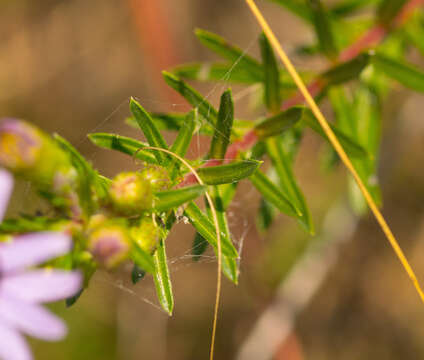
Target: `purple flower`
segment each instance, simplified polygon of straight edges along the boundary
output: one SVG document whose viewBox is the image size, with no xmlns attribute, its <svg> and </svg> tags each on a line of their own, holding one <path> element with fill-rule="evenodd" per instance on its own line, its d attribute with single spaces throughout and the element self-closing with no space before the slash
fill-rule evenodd
<svg viewBox="0 0 424 360">
<path fill-rule="evenodd" d="M 63 233 L 39 232 L 14 237 L 12 242 L 0 243 L 0 360 L 25 360 L 32 359 L 31 353 L 21 332 L 40 339 L 53 341 L 63 338 L 66 334 L 66 326 L 61 320 L 41 306 L 40 303 L 56 301 L 72 296 L 81 288 L 81 277 L 79 273 L 59 270 L 33 269 L 29 270 L 25 268 L 36 266 L 52 258 L 68 253 L 72 244 L 71 239 Z M 13 181 L 11 175 L 0 168 L 0 221 L 2 220 L 13 185 Z"/>
</svg>

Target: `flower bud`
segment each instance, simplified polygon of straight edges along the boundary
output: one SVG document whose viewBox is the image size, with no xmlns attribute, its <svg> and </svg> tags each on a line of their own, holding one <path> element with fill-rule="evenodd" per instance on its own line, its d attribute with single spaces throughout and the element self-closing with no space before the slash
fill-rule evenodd
<svg viewBox="0 0 424 360">
<path fill-rule="evenodd" d="M 137 172 L 126 172 L 118 175 L 113 179 L 109 189 L 109 194 L 115 211 L 127 216 L 134 215 L 140 215 L 141 212 L 152 209 L 153 195 L 150 183 Z"/>
<path fill-rule="evenodd" d="M 96 261 L 108 268 L 114 267 L 127 258 L 130 248 L 130 237 L 127 228 L 118 222 L 108 221 L 95 228 L 88 236 L 88 248 Z"/>
<path fill-rule="evenodd" d="M 153 193 L 161 191 L 166 190 L 170 187 L 171 183 L 167 170 L 165 168 L 158 166 L 148 166 L 140 172 L 141 176 L 145 179 L 150 182 Z"/>
<path fill-rule="evenodd" d="M 131 227 L 130 232 L 132 239 L 145 251 L 149 253 L 153 253 L 157 245 L 160 238 L 160 228 L 154 222 L 151 217 L 143 217 L 136 226 Z"/>
<path fill-rule="evenodd" d="M 59 173 L 66 178 L 76 176 L 72 172 L 72 166 L 69 156 L 51 139 L 34 126 L 24 121 L 13 119 L 4 119 L 0 121 L 0 165 L 10 170 L 16 174 L 20 175 L 42 187 L 49 190 L 53 183 L 55 176 Z"/>
</svg>

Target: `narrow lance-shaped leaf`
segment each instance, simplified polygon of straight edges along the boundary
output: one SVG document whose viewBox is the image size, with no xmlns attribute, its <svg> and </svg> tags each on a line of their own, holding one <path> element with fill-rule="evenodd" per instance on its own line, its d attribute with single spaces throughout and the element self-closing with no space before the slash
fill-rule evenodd
<svg viewBox="0 0 424 360">
<path fill-rule="evenodd" d="M 310 8 L 307 6 L 305 1 L 301 0 L 270 0 L 284 7 L 307 22 L 310 23 L 312 22 L 312 14 Z"/>
<path fill-rule="evenodd" d="M 146 272 L 142 268 L 135 264 L 134 265 L 131 274 L 131 279 L 133 284 L 135 284 L 142 280 L 145 276 Z"/>
<path fill-rule="evenodd" d="M 131 98 L 130 103 L 130 108 L 139 126 L 143 132 L 150 146 L 159 148 L 168 149 L 168 147 L 164 139 L 155 125 L 151 117 L 146 111 L 135 99 Z M 155 156 L 160 164 L 166 164 L 170 156 L 160 151 L 154 151 Z"/>
<path fill-rule="evenodd" d="M 221 99 L 217 122 L 214 133 L 212 138 L 210 150 L 209 154 L 209 158 L 214 159 L 223 159 L 225 155 L 230 139 L 233 124 L 234 116 L 234 106 L 232 97 L 231 90 L 227 90 L 222 94 Z"/>
<path fill-rule="evenodd" d="M 330 124 L 332 130 L 348 155 L 352 157 L 368 157 L 369 155 L 365 148 L 357 142 L 351 137 L 347 135 L 336 127 L 334 125 Z M 328 141 L 328 139 L 321 127 L 315 119 L 311 112 L 309 111 L 305 112 L 306 116 L 303 117 L 302 121 L 308 126 L 322 137 Z"/>
<path fill-rule="evenodd" d="M 256 221 L 257 226 L 260 232 L 264 232 L 269 229 L 273 221 L 276 212 L 276 208 L 263 198 L 262 198 L 260 202 L 260 205 Z"/>
<path fill-rule="evenodd" d="M 292 204 L 277 186 L 264 174 L 261 171 L 257 170 L 249 179 L 255 187 L 262 195 L 265 199 L 275 206 L 279 211 L 284 213 L 290 216 L 298 218 L 302 215 L 300 211 L 296 208 L 295 204 Z"/>
<path fill-rule="evenodd" d="M 233 183 L 229 184 L 218 185 L 220 197 L 220 205 L 224 211 L 226 211 L 231 202 L 234 197 L 237 187 L 237 183 Z M 192 254 L 193 252 L 194 261 L 197 261 L 207 248 L 208 242 L 197 232 L 195 237 L 193 241 L 193 249 Z"/>
<path fill-rule="evenodd" d="M 358 77 L 365 67 L 369 64 L 371 56 L 366 53 L 359 55 L 351 60 L 336 66 L 325 72 L 320 76 L 324 81 L 326 85 L 330 86 L 344 83 Z"/>
<path fill-rule="evenodd" d="M 245 84 L 250 84 L 259 83 L 261 79 L 259 79 L 246 69 L 239 66 L 234 66 L 234 64 L 220 63 L 191 63 L 178 66 L 170 70 L 172 73 L 181 78 L 200 81 L 221 81 Z"/>
<path fill-rule="evenodd" d="M 255 126 L 254 130 L 256 135 L 261 139 L 265 139 L 269 137 L 278 135 L 287 130 L 291 128 L 302 118 L 304 107 L 296 106 L 264 120 Z"/>
<path fill-rule="evenodd" d="M 329 10 L 333 16 L 339 17 L 342 16 L 348 16 L 357 11 L 360 10 L 365 7 L 372 6 L 373 6 L 381 0 L 343 0 L 345 1 L 338 2 L 331 6 L 330 6 Z"/>
<path fill-rule="evenodd" d="M 392 21 L 397 15 L 406 2 L 406 0 L 382 0 L 379 5 L 377 12 L 377 18 L 380 23 L 386 26 L 390 25 Z"/>
<path fill-rule="evenodd" d="M 219 229 L 221 236 L 221 250 L 223 246 L 228 247 L 233 247 L 233 244 L 231 240 L 231 235 L 228 224 L 227 217 L 225 211 L 223 207 L 223 203 L 219 187 L 215 186 L 211 188 L 211 196 L 216 212 Z M 238 283 L 238 270 L 237 261 L 235 257 L 230 256 L 223 254 L 222 259 L 222 268 L 223 272 L 230 280 L 236 284 Z M 213 223 L 213 218 L 211 210 L 207 201 L 206 206 L 209 216 L 209 220 Z M 217 249 L 218 248 L 214 249 L 217 257 Z"/>
<path fill-rule="evenodd" d="M 185 209 L 184 213 L 195 228 L 203 237 L 210 244 L 215 248 L 217 247 L 216 229 L 213 223 L 199 208 L 194 202 L 190 202 Z M 236 250 L 229 239 L 228 239 L 226 234 L 221 234 L 221 248 L 223 254 L 230 257 L 237 258 L 238 254 Z"/>
<path fill-rule="evenodd" d="M 91 142 L 100 147 L 117 151 L 124 153 L 151 164 L 158 164 L 157 160 L 151 151 L 143 150 L 144 147 L 148 147 L 149 145 L 131 138 L 115 134 L 103 133 L 95 133 L 87 135 Z"/>
<path fill-rule="evenodd" d="M 216 110 L 204 97 L 185 82 L 176 76 L 168 72 L 164 71 L 162 73 L 166 83 L 172 88 L 176 91 L 182 96 L 194 107 L 198 108 L 199 114 L 201 114 L 211 125 L 215 126 L 217 119 L 218 114 Z"/>
<path fill-rule="evenodd" d="M 92 191 L 92 186 L 97 191 L 98 184 L 97 183 L 97 175 L 92 167 L 76 149 L 66 140 L 59 135 L 55 133 L 54 137 L 56 141 L 60 144 L 60 146 L 70 154 L 72 162 L 76 169 L 78 173 L 79 189 L 79 195 L 81 203 L 87 215 L 90 215 L 94 211 L 95 205 L 93 200 Z"/>
<path fill-rule="evenodd" d="M 220 197 L 221 197 L 222 205 L 223 209 L 226 210 L 232 201 L 234 197 L 237 187 L 237 183 L 229 183 L 231 184 L 227 184 L 219 185 Z"/>
<path fill-rule="evenodd" d="M 264 89 L 265 87 L 264 96 L 265 104 L 268 110 L 274 113 L 278 112 L 281 106 L 281 100 L 280 82 L 279 77 L 280 79 L 279 71 L 277 63 L 272 47 L 264 33 L 260 37 L 260 41 L 261 53 L 264 71 Z"/>
<path fill-rule="evenodd" d="M 254 59 L 237 47 L 228 43 L 225 39 L 217 35 L 207 31 L 200 29 L 198 29 L 194 32 L 202 44 L 221 56 L 235 63 L 235 67 L 244 70 L 249 73 L 256 78 L 258 82 L 262 80 L 263 76 L 263 70 L 260 64 Z"/>
<path fill-rule="evenodd" d="M 320 47 L 323 52 L 328 58 L 333 59 L 337 56 L 337 50 L 333 36 L 330 19 L 329 17 L 329 13 L 323 6 L 322 2 L 319 0 L 309 0 L 310 5 L 312 12 L 313 18 L 313 22 Z"/>
<path fill-rule="evenodd" d="M 295 204 L 302 214 L 299 218 L 299 220 L 309 233 L 314 234 L 314 228 L 310 214 L 304 196 L 296 182 L 292 169 L 291 164 L 281 142 L 281 138 L 274 137 L 267 140 L 267 151 L 276 170 L 281 186 L 291 203 Z"/>
<path fill-rule="evenodd" d="M 404 27 L 405 34 L 407 38 L 419 51 L 422 57 L 424 54 L 424 15 L 422 12 L 418 12 L 413 16 L 411 17 Z"/>
<path fill-rule="evenodd" d="M 239 161 L 235 161 L 229 164 L 207 167 L 198 168 L 196 171 L 204 183 L 208 185 L 217 185 L 221 184 L 234 183 L 239 181 L 249 176 L 255 172 L 262 162 L 255 160 L 243 160 Z"/>
<path fill-rule="evenodd" d="M 413 66 L 409 64 L 403 63 L 385 56 L 379 54 L 374 56 L 372 62 L 376 69 L 382 72 L 387 76 L 397 81 L 403 85 L 407 87 L 419 92 L 424 92 L 424 72 Z"/>
<path fill-rule="evenodd" d="M 201 256 L 206 250 L 208 247 L 208 243 L 204 238 L 199 232 L 196 232 L 195 236 L 193 240 L 192 253 L 193 257 L 193 261 L 197 261 L 200 260 Z"/>
<path fill-rule="evenodd" d="M 163 212 L 177 207 L 182 205 L 187 202 L 195 199 L 201 195 L 206 191 L 206 186 L 202 185 L 195 185 L 178 189 L 163 191 L 155 193 L 155 197 L 153 209 L 159 212 Z"/>
<path fill-rule="evenodd" d="M 149 113 L 158 130 L 163 130 L 178 131 L 185 120 L 186 114 L 182 113 Z M 132 127 L 139 129 L 139 125 L 134 117 L 129 117 L 124 121 Z"/>
<path fill-rule="evenodd" d="M 132 247 L 130 255 L 135 264 L 146 271 L 152 274 L 155 272 L 155 265 L 153 259 L 153 257 L 142 249 L 138 244 L 134 242 L 132 246 Z"/>
<path fill-rule="evenodd" d="M 184 157 L 188 149 L 196 126 L 195 119 L 197 115 L 197 111 L 198 110 L 194 109 L 187 114 L 186 119 L 184 123 L 181 127 L 176 139 L 171 147 L 171 151 L 180 157 Z M 175 158 L 172 161 L 171 169 L 167 171 L 171 174 L 171 178 L 174 179 L 178 170 L 180 166 L 180 161 Z"/>
<path fill-rule="evenodd" d="M 160 241 L 154 255 L 155 272 L 153 277 L 159 301 L 163 309 L 170 315 L 172 315 L 174 303 L 171 280 L 170 278 L 167 260 L 165 245 L 165 238 L 163 237 Z"/>
</svg>

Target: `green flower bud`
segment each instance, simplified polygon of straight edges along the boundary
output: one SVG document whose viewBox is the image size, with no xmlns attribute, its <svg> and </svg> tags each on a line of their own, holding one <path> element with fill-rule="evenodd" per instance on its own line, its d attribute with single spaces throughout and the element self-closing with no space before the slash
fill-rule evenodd
<svg viewBox="0 0 424 360">
<path fill-rule="evenodd" d="M 154 222 L 151 217 L 143 217 L 136 226 L 131 227 L 130 232 L 132 239 L 145 251 L 149 253 L 153 253 L 157 246 L 158 242 L 160 238 L 160 234 L 161 230 Z"/>
<path fill-rule="evenodd" d="M 141 176 L 150 182 L 153 193 L 161 191 L 166 190 L 170 187 L 171 183 L 167 170 L 165 168 L 158 166 L 148 166 L 140 172 Z"/>
<path fill-rule="evenodd" d="M 52 190 L 51 185 L 61 187 L 64 183 L 68 184 L 73 182 L 76 175 L 74 171 L 69 157 L 53 140 L 31 124 L 20 120 L 12 119 L 4 119 L 0 121 L 0 165 L 25 178 L 32 181 L 42 188 Z M 55 180 L 60 184 L 54 184 Z"/>
<path fill-rule="evenodd" d="M 114 178 L 109 188 L 109 193 L 111 201 L 115 211 L 127 216 L 134 215 L 140 215 L 143 211 L 152 209 L 153 195 L 150 183 L 137 172 L 126 172 L 118 175 Z"/>
<path fill-rule="evenodd" d="M 116 266 L 128 257 L 130 248 L 130 237 L 127 228 L 121 223 L 114 221 L 106 221 L 91 231 L 88 237 L 88 248 L 95 260 L 107 268 L 111 268 Z"/>
</svg>

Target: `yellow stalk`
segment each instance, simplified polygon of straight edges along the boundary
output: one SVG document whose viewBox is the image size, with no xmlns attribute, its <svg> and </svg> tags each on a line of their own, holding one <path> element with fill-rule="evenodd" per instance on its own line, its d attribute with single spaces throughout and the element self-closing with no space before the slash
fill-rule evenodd
<svg viewBox="0 0 424 360">
<path fill-rule="evenodd" d="M 293 79 L 299 90 L 302 94 L 329 140 L 342 161 L 354 178 L 358 186 L 381 228 L 412 282 L 422 301 L 424 302 L 424 294 L 422 290 L 415 274 L 404 254 L 391 230 L 367 189 L 355 169 L 352 163 L 330 127 L 327 121 L 299 75 L 297 71 L 288 57 L 265 19 L 253 0 L 245 0 L 250 8 L 268 39 L 279 56 L 282 62 Z"/>
<path fill-rule="evenodd" d="M 210 356 L 210 360 L 213 360 L 214 356 L 214 347 L 216 335 L 217 322 L 218 318 L 220 296 L 221 292 L 221 273 L 222 265 L 221 242 L 221 235 L 219 229 L 219 225 L 216 210 L 212 199 L 206 190 L 205 194 L 209 205 L 211 210 L 216 232 L 217 240 L 218 263 L 217 282 L 217 286 L 215 302 L 213 321 L 212 333 L 211 337 Z M 196 171 L 188 162 L 178 155 L 168 150 L 160 148 L 154 147 L 144 147 L 143 150 L 155 150 L 163 152 L 168 154 L 174 157 L 184 164 L 196 178 L 199 184 L 204 185 L 204 183 Z"/>
</svg>

